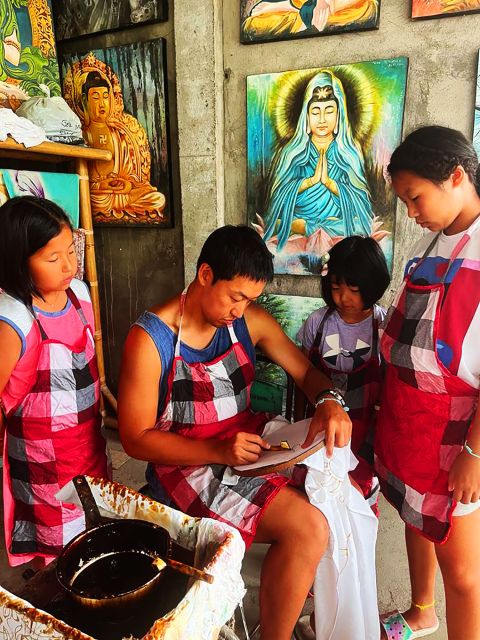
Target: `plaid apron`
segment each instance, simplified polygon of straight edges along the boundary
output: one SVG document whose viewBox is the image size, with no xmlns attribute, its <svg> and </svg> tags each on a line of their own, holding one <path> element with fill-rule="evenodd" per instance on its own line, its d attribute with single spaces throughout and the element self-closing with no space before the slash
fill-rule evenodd
<svg viewBox="0 0 480 640">
<path fill-rule="evenodd" d="M 231 437 L 240 431 L 261 434 L 269 417 L 263 413 L 253 413 L 250 408 L 250 390 L 254 379 L 255 369 L 243 346 L 236 337 L 233 325 L 227 325 L 232 345 L 225 353 L 209 362 L 188 363 L 180 356 L 181 333 L 185 295 L 184 291 L 180 303 L 181 317 L 173 364 L 169 376 L 165 408 L 157 423 L 157 428 L 195 439 L 217 438 L 224 439 Z M 170 466 L 156 464 L 154 468 L 155 474 L 163 488 L 177 508 L 191 516 L 212 518 L 229 524 L 238 529 L 248 547 L 252 543 L 261 514 L 280 489 L 290 481 L 285 475 L 271 474 L 262 477 L 248 478 L 240 477 L 237 482 L 227 484 L 222 482 L 226 466 L 217 464 L 197 466 Z"/>
<path fill-rule="evenodd" d="M 19 564 L 37 556 L 49 559 L 58 555 L 68 541 L 84 528 L 84 514 L 81 508 L 59 502 L 55 497 L 56 492 L 76 475 L 81 474 L 108 477 L 105 441 L 100 433 L 99 386 L 93 336 L 78 300 L 72 290 L 68 288 L 67 295 L 80 317 L 84 326 L 82 345 L 75 347 L 48 338 L 40 320 L 35 317 L 41 338 L 36 379 L 26 396 L 6 417 L 6 435 L 4 465 L 5 536 L 11 564 Z"/>
<path fill-rule="evenodd" d="M 438 329 L 445 293 L 445 279 L 454 261 L 471 237 L 472 227 L 462 237 L 454 249 L 442 278 L 438 284 L 422 285 L 412 283 L 414 273 L 433 248 L 438 239 L 437 234 L 421 259 L 406 278 L 394 302 L 388 312 L 381 337 L 381 351 L 388 364 L 381 406 L 377 421 L 375 441 L 375 468 L 379 477 L 382 491 L 408 525 L 436 544 L 447 540 L 450 531 L 452 514 L 456 504 L 447 486 L 450 468 L 463 447 L 477 403 L 478 390 L 450 372 L 438 358 L 436 348 Z"/>
<path fill-rule="evenodd" d="M 372 339 L 371 356 L 368 361 L 348 372 L 344 372 L 327 366 L 321 355 L 324 327 L 326 321 L 334 310 L 330 309 L 324 315 L 319 327 L 309 354 L 310 361 L 330 378 L 335 386 L 344 393 L 345 401 L 349 409 L 349 416 L 352 422 L 351 450 L 358 459 L 358 465 L 350 474 L 360 487 L 367 498 L 371 493 L 374 474 L 373 465 L 373 435 L 372 431 L 375 411 L 375 406 L 378 402 L 382 383 L 383 371 L 378 345 L 378 322 L 372 313 Z M 313 408 L 310 404 L 309 415 L 313 412 Z"/>
</svg>

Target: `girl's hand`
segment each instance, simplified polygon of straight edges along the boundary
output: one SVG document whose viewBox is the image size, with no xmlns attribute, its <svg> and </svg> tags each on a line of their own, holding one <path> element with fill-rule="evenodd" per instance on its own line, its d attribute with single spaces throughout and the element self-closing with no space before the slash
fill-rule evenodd
<svg viewBox="0 0 480 640">
<path fill-rule="evenodd" d="M 240 432 L 231 438 L 219 441 L 220 456 L 219 463 L 234 466 L 253 463 L 257 461 L 263 450 L 267 450 L 271 447 L 268 442 L 262 439 L 259 435 L 244 432 Z"/>
<path fill-rule="evenodd" d="M 469 454 L 464 450 L 458 456 L 453 464 L 449 474 L 449 481 L 448 485 L 449 491 L 453 491 L 453 500 L 466 504 L 480 500 L 480 460 Z"/>
</svg>

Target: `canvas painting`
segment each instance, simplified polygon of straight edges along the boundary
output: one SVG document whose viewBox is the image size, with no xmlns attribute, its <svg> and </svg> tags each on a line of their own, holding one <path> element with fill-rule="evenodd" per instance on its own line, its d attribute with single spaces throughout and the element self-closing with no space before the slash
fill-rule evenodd
<svg viewBox="0 0 480 640">
<path fill-rule="evenodd" d="M 480 11 L 480 0 L 412 0 L 412 17 L 414 19 L 446 17 L 456 15 L 460 15 Z"/>
<path fill-rule="evenodd" d="M 75 174 L 30 171 L 24 170 L 0 169 L 0 174 L 3 178 L 3 183 L 9 197 L 32 195 L 39 198 L 45 198 L 51 200 L 60 206 L 68 215 L 75 229 L 79 224 L 79 176 Z"/>
<path fill-rule="evenodd" d="M 313 311 L 325 305 L 323 299 L 312 297 L 277 294 L 263 294 L 258 298 L 257 303 L 263 307 L 275 318 L 282 328 L 285 333 L 296 343 L 296 335 L 303 323 Z M 256 366 L 256 380 L 260 382 L 264 382 L 271 385 L 276 385 L 285 389 L 286 385 L 286 376 L 282 369 L 274 364 L 257 361 Z"/>
<path fill-rule="evenodd" d="M 280 73 L 247 76 L 247 207 L 249 223 L 258 231 L 274 255 L 274 265 L 276 274 L 319 275 L 328 249 L 344 237 L 356 234 L 374 237 L 380 244 L 391 268 L 396 199 L 385 172 L 392 152 L 401 140 L 408 60 L 404 57 Z"/>
<path fill-rule="evenodd" d="M 61 95 L 59 72 L 57 61 L 50 3 L 50 0 L 0 0 L 0 32 L 3 45 L 0 49 L 0 106 L 10 107 L 14 110 L 25 100 L 32 96 L 49 94 L 54 95 Z"/>
<path fill-rule="evenodd" d="M 172 226 L 172 211 L 170 199 L 170 179 L 165 66 L 165 43 L 162 38 L 151 41 L 75 54 L 67 54 L 62 59 L 63 95 L 70 106 L 81 119 L 84 138 L 90 146 L 111 151 L 111 161 L 95 161 L 89 163 L 91 204 L 94 224 L 122 226 Z"/>
<path fill-rule="evenodd" d="M 156 22 L 168 20 L 168 11 L 167 0 L 117 0 L 113 2 L 109 0 L 53 0 L 53 8 L 57 41 L 76 38 L 82 36 L 126 28 Z"/>
<path fill-rule="evenodd" d="M 299 0 L 295 1 L 261 0 L 241 0 L 241 42 L 246 44 L 279 40 L 284 40 L 379 28 L 380 0 L 343 0 L 339 2 L 326 2 L 322 0 Z"/>
<path fill-rule="evenodd" d="M 476 151 L 479 158 L 480 158 L 480 54 L 477 68 L 476 89 L 475 103 L 474 114 L 474 120 L 473 143 Z"/>
</svg>

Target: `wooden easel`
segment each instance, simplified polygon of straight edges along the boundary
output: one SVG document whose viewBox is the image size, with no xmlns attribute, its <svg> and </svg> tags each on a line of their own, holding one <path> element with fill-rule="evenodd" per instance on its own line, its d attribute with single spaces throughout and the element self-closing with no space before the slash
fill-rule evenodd
<svg viewBox="0 0 480 640">
<path fill-rule="evenodd" d="M 101 325 L 100 306 L 94 244 L 94 240 L 90 198 L 88 167 L 88 161 L 93 160 L 110 161 L 112 156 L 111 152 L 92 148 L 51 142 L 46 142 L 28 148 L 9 137 L 6 141 L 0 143 L 0 158 L 9 158 L 24 161 L 47 162 L 74 161 L 75 171 L 79 177 L 79 201 L 80 225 L 86 232 L 85 261 L 85 275 L 90 288 L 96 330 L 94 336 L 97 361 L 102 395 L 109 403 L 116 413 L 117 409 L 117 401 L 106 384 Z M 107 416 L 102 401 L 101 411 L 104 418 Z"/>
</svg>

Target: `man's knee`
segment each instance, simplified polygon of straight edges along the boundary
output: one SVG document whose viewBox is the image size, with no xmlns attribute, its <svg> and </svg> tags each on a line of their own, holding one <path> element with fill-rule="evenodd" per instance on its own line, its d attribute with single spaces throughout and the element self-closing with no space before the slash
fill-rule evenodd
<svg viewBox="0 0 480 640">
<path fill-rule="evenodd" d="M 306 504 L 302 514 L 298 517 L 289 522 L 285 531 L 285 535 L 287 542 L 295 548 L 296 552 L 300 551 L 306 555 L 312 555 L 320 559 L 324 552 L 328 542 L 329 532 L 328 524 L 323 514 L 315 507 L 309 504 Z"/>
</svg>

